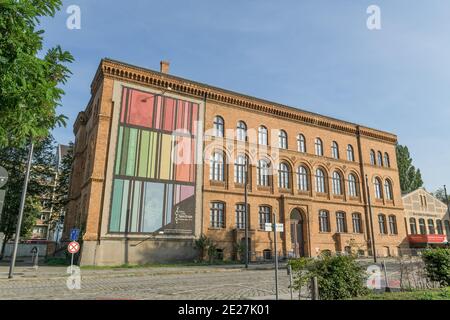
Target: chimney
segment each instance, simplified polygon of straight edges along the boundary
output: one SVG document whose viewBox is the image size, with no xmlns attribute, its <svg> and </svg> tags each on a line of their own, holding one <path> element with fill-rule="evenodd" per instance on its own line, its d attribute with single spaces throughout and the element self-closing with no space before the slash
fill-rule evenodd
<svg viewBox="0 0 450 320">
<path fill-rule="evenodd" d="M 166 61 L 161 61 L 160 64 L 160 71 L 161 73 L 165 73 L 168 74 L 169 72 L 170 62 Z"/>
</svg>

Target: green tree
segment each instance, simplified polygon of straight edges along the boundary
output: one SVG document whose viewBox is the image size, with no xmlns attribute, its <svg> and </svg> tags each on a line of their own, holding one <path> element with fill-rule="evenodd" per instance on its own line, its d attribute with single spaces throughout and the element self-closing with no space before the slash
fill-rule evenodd
<svg viewBox="0 0 450 320">
<path fill-rule="evenodd" d="M 400 183 L 401 189 L 403 193 L 408 193 L 413 191 L 423 186 L 423 182 L 421 174 L 420 169 L 416 169 L 412 163 L 413 161 L 407 146 L 403 146 L 398 143 L 396 148 L 398 168 L 400 179 Z"/>
<path fill-rule="evenodd" d="M 450 195 L 447 195 L 447 200 L 446 198 L 444 188 L 440 188 L 434 192 L 433 195 L 440 200 L 446 204 L 449 204 L 450 202 Z"/>
<path fill-rule="evenodd" d="M 38 140 L 46 137 L 51 129 L 57 126 L 65 125 L 65 116 L 57 114 L 56 110 L 64 93 L 58 86 L 65 83 L 71 71 L 64 65 L 73 61 L 72 55 L 59 46 L 49 49 L 43 57 L 39 57 L 43 46 L 43 30 L 39 29 L 40 17 L 53 17 L 62 5 L 62 0 L 0 0 L 0 147 L 24 145 L 30 137 Z"/>
<path fill-rule="evenodd" d="M 35 148 L 27 193 L 26 204 L 24 211 L 24 217 L 20 236 L 25 238 L 29 236 L 38 215 L 42 210 L 41 201 L 44 197 L 50 199 L 54 187 L 53 182 L 55 171 L 55 143 L 52 135 L 37 143 Z M 24 147 L 4 147 L 0 149 L 0 166 L 4 167 L 8 172 L 9 178 L 5 187 L 6 193 L 3 212 L 0 218 L 0 232 L 5 234 L 4 245 L 12 238 L 15 233 L 26 168 L 26 164 L 28 152 L 28 148 Z M 3 257 L 4 247 L 0 250 L 0 257 Z"/>
</svg>

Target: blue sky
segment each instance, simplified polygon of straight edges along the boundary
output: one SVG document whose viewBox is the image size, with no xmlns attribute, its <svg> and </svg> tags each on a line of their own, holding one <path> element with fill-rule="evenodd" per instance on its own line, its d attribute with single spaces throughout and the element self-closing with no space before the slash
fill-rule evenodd
<svg viewBox="0 0 450 320">
<path fill-rule="evenodd" d="M 66 93 L 60 111 L 69 117 L 68 127 L 55 129 L 54 136 L 61 144 L 73 140 L 72 126 L 78 112 L 84 110 L 90 96 L 90 84 L 101 58 L 107 57 L 158 70 L 160 59 L 170 60 L 172 74 L 345 120 L 396 133 L 400 143 L 409 146 L 415 165 L 421 169 L 426 188 L 431 192 L 444 184 L 450 185 L 450 18 L 450 2 L 435 0 L 425 1 L 301 0 L 284 1 L 246 0 L 219 1 L 205 0 L 163 1 L 135 0 L 126 1 L 88 0 L 64 1 L 63 8 L 54 19 L 43 19 L 46 48 L 59 44 L 65 49 L 71 51 L 76 60 L 71 66 L 73 75 L 65 87 Z M 366 28 L 367 8 L 371 3 L 381 7 L 382 30 L 371 31 Z M 68 5 L 78 5 L 81 10 L 81 30 L 66 29 L 67 9 Z"/>
</svg>

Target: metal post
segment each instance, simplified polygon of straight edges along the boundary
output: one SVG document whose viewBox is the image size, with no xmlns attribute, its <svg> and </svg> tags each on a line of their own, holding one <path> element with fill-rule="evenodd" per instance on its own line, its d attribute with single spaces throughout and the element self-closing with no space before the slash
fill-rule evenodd
<svg viewBox="0 0 450 320">
<path fill-rule="evenodd" d="M 245 216 L 245 268 L 248 269 L 249 263 L 249 243 L 248 239 L 249 227 L 248 206 L 248 161 L 246 156 L 245 159 L 245 168 L 244 195 Z"/>
<path fill-rule="evenodd" d="M 279 300 L 278 287 L 278 261 L 277 244 L 277 240 L 276 221 L 276 214 L 274 211 L 273 216 L 273 223 L 274 241 L 275 259 L 275 284 L 276 296 L 276 300 Z"/>
<path fill-rule="evenodd" d="M 288 270 L 290 286 L 290 292 L 291 300 L 293 300 L 293 281 L 292 270 L 292 266 L 290 265 L 288 265 Z"/>
<path fill-rule="evenodd" d="M 450 203 L 447 193 L 446 185 L 442 186 L 444 187 L 444 193 L 446 201 L 447 207 L 447 211 L 449 211 L 450 213 Z"/>
<path fill-rule="evenodd" d="M 390 290 L 388 277 L 386 263 L 384 259 L 382 263 L 384 272 L 385 280 L 385 292 L 389 292 L 392 290 Z"/>
<path fill-rule="evenodd" d="M 317 277 L 313 277 L 314 278 L 311 278 L 312 296 L 312 300 L 319 300 L 319 292 L 318 283 L 318 279 Z"/>
<path fill-rule="evenodd" d="M 31 142 L 29 150 L 27 166 L 25 179 L 22 193 L 17 224 L 16 229 L 15 239 L 14 246 L 9 272 L 9 278 L 12 279 L 13 277 L 14 269 L 16 260 L 19 241 L 21 230 L 21 224 L 22 224 L 24 208 L 26 199 L 26 195 L 28 186 L 28 182 L 30 173 L 34 146 L 33 142 Z"/>
<path fill-rule="evenodd" d="M 365 176 L 366 182 L 367 192 L 367 196 L 369 211 L 370 226 L 371 234 L 371 240 L 372 250 L 374 261 L 374 263 L 377 263 L 376 251 L 375 246 L 375 239 L 374 232 L 373 219 L 371 203 L 370 191 L 369 186 L 368 177 L 367 175 Z"/>
</svg>

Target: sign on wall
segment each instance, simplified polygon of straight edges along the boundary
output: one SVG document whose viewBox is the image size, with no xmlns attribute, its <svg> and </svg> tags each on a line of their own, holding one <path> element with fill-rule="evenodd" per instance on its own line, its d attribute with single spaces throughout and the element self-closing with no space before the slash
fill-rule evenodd
<svg viewBox="0 0 450 320">
<path fill-rule="evenodd" d="M 194 233 L 195 197 L 196 169 L 195 162 L 199 108 L 198 104 L 125 87 L 122 92 L 122 100 L 117 141 L 109 232 L 183 234 L 190 235 Z"/>
</svg>

